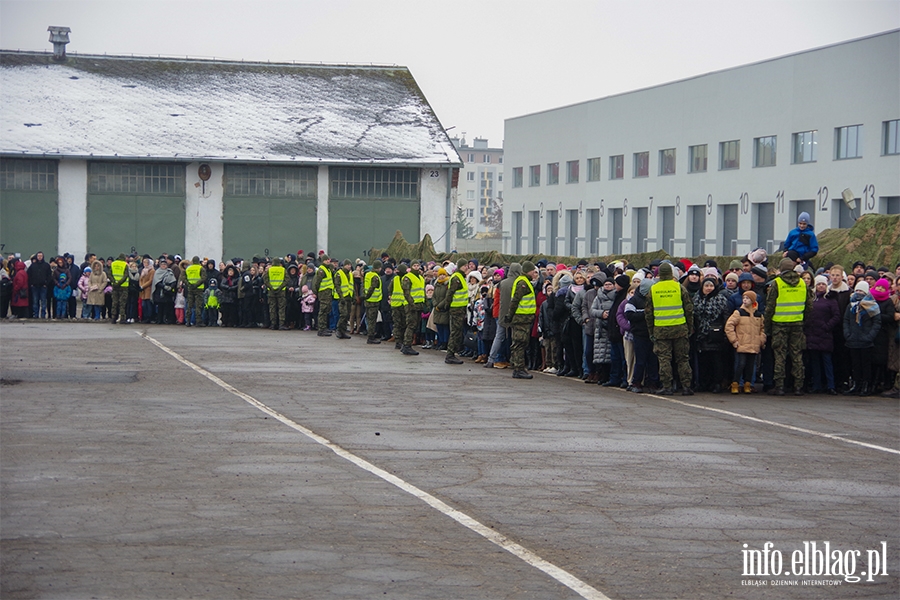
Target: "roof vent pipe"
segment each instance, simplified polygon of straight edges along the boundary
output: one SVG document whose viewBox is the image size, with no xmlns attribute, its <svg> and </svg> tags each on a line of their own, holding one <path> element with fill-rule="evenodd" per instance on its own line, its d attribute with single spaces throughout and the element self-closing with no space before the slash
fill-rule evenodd
<svg viewBox="0 0 900 600">
<path fill-rule="evenodd" d="M 53 57 L 54 61 L 62 62 L 66 60 L 66 46 L 69 42 L 69 34 L 71 30 L 69 27 L 49 26 L 48 29 L 50 36 L 49 41 L 53 43 L 54 50 Z"/>
</svg>

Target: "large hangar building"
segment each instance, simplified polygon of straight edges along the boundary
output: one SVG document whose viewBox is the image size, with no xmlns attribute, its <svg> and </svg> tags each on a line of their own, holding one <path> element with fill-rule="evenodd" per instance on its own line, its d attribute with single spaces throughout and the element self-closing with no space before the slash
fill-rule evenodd
<svg viewBox="0 0 900 600">
<path fill-rule="evenodd" d="M 369 248 L 387 245 L 399 229 L 407 240 L 418 240 L 427 232 L 436 239 L 451 228 L 456 173 L 463 163 L 408 68 L 393 66 L 345 66 L 65 54 L 66 28 L 50 28 L 58 40 L 55 53 L 0 51 L 0 241 L 4 252 L 32 252 L 112 255 L 132 250 L 155 255 L 166 252 L 223 259 L 322 250 L 340 258 L 364 257 Z M 442 239 L 449 251 L 452 234 Z"/>
</svg>

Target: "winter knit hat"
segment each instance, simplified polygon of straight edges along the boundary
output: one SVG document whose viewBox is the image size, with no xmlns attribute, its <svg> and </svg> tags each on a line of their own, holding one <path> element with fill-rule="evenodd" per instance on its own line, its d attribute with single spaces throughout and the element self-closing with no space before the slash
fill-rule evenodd
<svg viewBox="0 0 900 600">
<path fill-rule="evenodd" d="M 858 282 L 857 282 L 855 286 L 854 291 L 863 293 L 864 294 L 868 294 L 870 290 L 868 282 L 863 280 Z"/>
<path fill-rule="evenodd" d="M 875 300 L 881 302 L 888 299 L 890 297 L 891 283 L 885 278 L 880 278 L 871 289 L 871 294 Z"/>
<path fill-rule="evenodd" d="M 639 294 L 645 298 L 649 295 L 651 287 L 654 283 L 652 279 L 648 278 L 644 278 L 640 283 L 638 290 Z"/>
<path fill-rule="evenodd" d="M 794 270 L 796 263 L 788 258 L 783 258 L 779 265 L 779 271 L 783 273 Z"/>
<path fill-rule="evenodd" d="M 815 285 L 821 284 L 825 284 L 827 286 L 829 283 L 829 278 L 823 275 L 817 275 L 814 280 Z"/>
<path fill-rule="evenodd" d="M 525 260 L 522 264 L 522 273 L 526 275 L 532 271 L 536 268 L 533 262 Z"/>
<path fill-rule="evenodd" d="M 757 294 L 753 291 L 747 291 L 743 293 L 743 296 L 749 298 L 754 306 L 757 305 Z"/>
</svg>

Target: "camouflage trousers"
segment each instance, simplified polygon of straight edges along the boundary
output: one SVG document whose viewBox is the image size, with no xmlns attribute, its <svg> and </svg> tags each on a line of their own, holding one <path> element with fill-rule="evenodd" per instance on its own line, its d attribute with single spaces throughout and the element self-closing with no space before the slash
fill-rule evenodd
<svg viewBox="0 0 900 600">
<path fill-rule="evenodd" d="M 351 296 L 347 298 L 341 298 L 339 301 L 339 317 L 337 325 L 337 331 L 346 333 L 347 332 L 350 316 L 353 306 L 354 300 Z"/>
<path fill-rule="evenodd" d="M 285 326 L 285 315 L 286 307 L 285 290 L 275 291 L 270 290 L 268 293 L 268 303 L 270 322 L 271 326 L 277 328 L 281 326 Z"/>
<path fill-rule="evenodd" d="M 392 307 L 392 314 L 393 328 L 392 332 L 395 342 L 402 343 L 404 337 L 406 326 L 406 305 L 398 306 Z"/>
<path fill-rule="evenodd" d="M 447 348 L 449 354 L 457 354 L 462 351 L 463 345 L 463 337 L 465 329 L 466 313 L 466 307 L 449 308 L 449 338 Z"/>
<path fill-rule="evenodd" d="M 120 286 L 112 285 L 112 300 L 111 319 L 115 322 L 118 317 L 121 317 L 121 321 L 125 323 L 128 291 L 128 286 Z"/>
<path fill-rule="evenodd" d="M 692 376 L 689 357 L 690 351 L 690 343 L 687 337 L 671 339 L 657 339 L 654 343 L 654 352 L 657 356 L 659 361 L 659 378 L 661 386 L 665 388 L 673 388 L 673 380 L 672 363 L 674 358 L 682 386 L 687 387 L 691 386 Z"/>
<path fill-rule="evenodd" d="M 802 323 L 790 324 L 772 323 L 771 345 L 774 356 L 774 385 L 779 388 L 783 387 L 786 374 L 786 359 L 790 356 L 792 367 L 791 371 L 794 379 L 795 389 L 803 386 L 805 376 L 803 358 L 803 352 L 806 342 Z"/>
<path fill-rule="evenodd" d="M 377 337 L 377 320 L 379 312 L 379 303 L 375 302 L 375 303 L 365 302 L 366 312 L 367 340 L 373 340 Z"/>
<path fill-rule="evenodd" d="M 185 322 L 191 324 L 201 324 L 202 312 L 204 305 L 204 290 L 196 290 L 188 288 L 187 293 L 185 311 Z M 194 309 L 197 313 L 191 313 Z M 192 314 L 194 314 L 193 320 L 192 318 Z"/>
<path fill-rule="evenodd" d="M 533 323 L 533 315 L 515 315 L 512 320 L 511 329 L 510 364 L 514 370 L 525 370 L 525 353 L 530 341 L 530 336 Z"/>
<path fill-rule="evenodd" d="M 416 333 L 420 330 L 421 313 L 425 306 L 423 302 L 422 304 L 408 305 L 406 307 L 406 327 L 403 339 L 404 346 L 412 346 Z"/>
<path fill-rule="evenodd" d="M 319 305 L 319 309 L 317 321 L 318 331 L 327 331 L 329 328 L 329 318 L 332 306 L 332 294 L 329 290 L 321 291 L 318 297 Z"/>
</svg>

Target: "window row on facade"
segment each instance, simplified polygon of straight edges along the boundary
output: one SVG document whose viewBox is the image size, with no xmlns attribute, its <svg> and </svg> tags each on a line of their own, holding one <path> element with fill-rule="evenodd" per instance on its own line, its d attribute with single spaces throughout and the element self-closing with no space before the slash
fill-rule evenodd
<svg viewBox="0 0 900 600">
<path fill-rule="evenodd" d="M 863 158 L 863 124 L 838 127 L 834 129 L 834 160 Z M 813 163 L 818 160 L 819 130 L 794 132 L 791 136 L 791 164 Z M 776 135 L 753 138 L 753 168 L 776 166 L 778 157 L 778 141 Z M 741 140 L 727 140 L 718 143 L 718 171 L 740 170 Z M 900 154 L 900 119 L 882 122 L 881 131 L 882 138 L 881 151 L 882 156 Z M 560 162 L 552 162 L 545 166 L 533 165 L 528 167 L 528 187 L 541 186 L 542 173 L 546 178 L 545 185 L 558 185 L 560 181 Z M 707 143 L 687 147 L 687 173 L 702 173 L 708 170 L 709 149 Z M 676 171 L 676 147 L 658 150 L 658 176 L 674 175 Z M 650 177 L 650 151 L 632 153 L 632 178 Z M 619 180 L 625 177 L 625 155 L 620 154 L 607 157 L 607 180 Z M 593 157 L 586 160 L 588 182 L 601 181 L 603 157 Z M 565 180 L 567 184 L 580 183 L 580 159 L 565 162 Z M 524 188 L 525 178 L 524 167 L 513 167 L 513 188 Z"/>
<path fill-rule="evenodd" d="M 88 192 L 98 194 L 173 195 L 183 196 L 185 192 L 185 166 L 181 164 L 151 163 L 118 163 L 97 161 L 88 164 Z M 317 195 L 317 167 L 234 165 L 225 165 L 225 196 L 264 196 L 314 199 Z M 417 199 L 419 194 L 419 171 L 414 169 L 330 167 L 329 171 L 331 196 L 337 198 L 382 198 Z M 56 191 L 58 186 L 58 162 L 53 160 L 16 159 L 0 159 L 0 190 L 37 191 Z"/>
<path fill-rule="evenodd" d="M 466 154 L 466 163 L 474 163 L 479 162 L 487 164 L 491 164 L 493 160 L 493 155 L 487 153 L 481 154 L 481 160 L 479 161 L 476 160 L 477 153 L 470 153 L 472 152 Z M 497 157 L 497 164 L 503 164 L 503 158 L 502 154 Z"/>
</svg>

